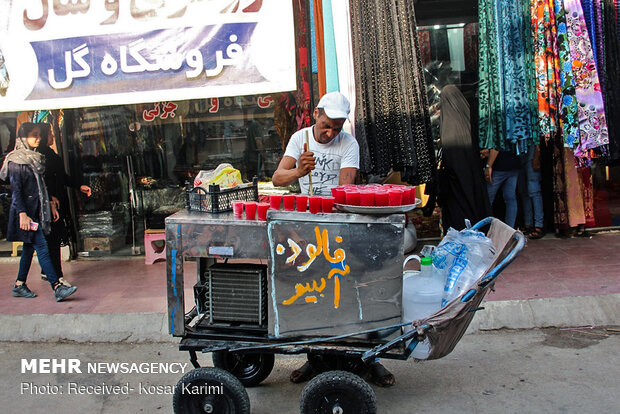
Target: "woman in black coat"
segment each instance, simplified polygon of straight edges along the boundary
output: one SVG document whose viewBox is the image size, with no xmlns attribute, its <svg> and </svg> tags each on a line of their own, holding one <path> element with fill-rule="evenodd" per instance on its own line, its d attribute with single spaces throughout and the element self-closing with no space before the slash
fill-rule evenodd
<svg viewBox="0 0 620 414">
<path fill-rule="evenodd" d="M 465 229 L 465 219 L 469 220 L 473 224 L 491 215 L 491 209 L 486 184 L 484 180 L 483 171 L 477 145 L 472 139 L 470 124 L 470 108 L 467 101 L 459 89 L 453 85 L 446 85 L 441 92 L 441 137 L 442 159 L 439 174 L 439 204 L 442 210 L 442 226 L 445 233 L 451 227 L 457 230 Z"/>
<path fill-rule="evenodd" d="M 69 243 L 69 225 L 70 221 L 69 200 L 67 194 L 66 187 L 77 187 L 80 191 L 88 196 L 91 196 L 91 188 L 85 185 L 78 186 L 74 186 L 70 176 L 65 173 L 63 160 L 49 145 L 53 143 L 54 137 L 52 125 L 48 123 L 37 123 L 41 131 L 41 139 L 35 151 L 43 155 L 45 167 L 44 180 L 51 199 L 59 214 L 59 220 L 51 223 L 51 231 L 46 237 L 49 251 L 53 265 L 60 282 L 64 285 L 69 287 L 72 285 L 64 279 L 61 262 L 61 245 Z M 45 273 L 41 279 L 47 280 Z"/>
<path fill-rule="evenodd" d="M 7 155 L 0 171 L 0 178 L 4 180 L 10 179 L 12 198 L 9 214 L 7 234 L 7 241 L 23 241 L 23 246 L 17 279 L 11 293 L 15 297 L 33 298 L 37 295 L 26 286 L 26 280 L 31 264 L 34 251 L 37 252 L 39 262 L 46 273 L 53 290 L 56 301 L 62 301 L 76 291 L 77 287 L 68 287 L 61 284 L 55 271 L 50 258 L 46 240 L 44 235 L 50 233 L 52 220 L 58 220 L 58 213 L 55 206 L 51 205 L 46 186 L 43 179 L 44 167 L 44 156 L 32 150 L 40 143 L 41 131 L 40 127 L 32 123 L 24 123 L 20 127 L 18 132 L 14 150 Z"/>
</svg>

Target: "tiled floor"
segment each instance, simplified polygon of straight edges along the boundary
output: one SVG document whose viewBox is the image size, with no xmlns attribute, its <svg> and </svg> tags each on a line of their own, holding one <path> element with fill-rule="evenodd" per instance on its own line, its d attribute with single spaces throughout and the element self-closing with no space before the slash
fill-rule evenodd
<svg viewBox="0 0 620 414">
<path fill-rule="evenodd" d="M 27 285 L 40 295 L 34 299 L 13 298 L 10 291 L 18 268 L 18 261 L 0 263 L 0 313 L 7 314 L 93 313 L 166 312 L 166 266 L 164 262 L 158 262 L 152 265 L 145 265 L 143 256 L 134 258 L 96 259 L 81 260 L 64 263 L 63 268 L 67 279 L 79 287 L 75 295 L 65 302 L 56 303 L 51 292 L 50 286 L 39 278 L 38 265 L 33 263 Z M 500 275 L 496 285 L 496 291 L 489 294 L 486 300 L 502 300 L 594 295 L 620 293 L 620 232 L 605 234 L 597 234 L 591 238 L 558 239 L 553 236 L 530 241 L 519 257 Z M 192 287 L 196 281 L 195 262 L 185 262 L 185 277 L 186 309 L 191 308 L 193 298 Z"/>
</svg>

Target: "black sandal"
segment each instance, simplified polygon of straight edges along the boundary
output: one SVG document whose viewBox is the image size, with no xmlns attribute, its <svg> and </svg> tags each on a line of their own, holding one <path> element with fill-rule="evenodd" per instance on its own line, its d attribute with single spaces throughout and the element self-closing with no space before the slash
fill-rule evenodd
<svg viewBox="0 0 620 414">
<path fill-rule="evenodd" d="M 584 230 L 580 230 L 575 234 L 577 237 L 581 237 L 588 238 L 592 236 L 592 233 L 588 232 L 587 230 L 583 229 Z"/>
<path fill-rule="evenodd" d="M 545 234 L 544 229 L 540 227 L 536 227 L 526 236 L 530 239 L 541 239 Z"/>
<path fill-rule="evenodd" d="M 383 365 L 378 362 L 373 362 L 370 368 L 370 378 L 372 382 L 379 386 L 384 387 L 392 387 L 395 383 L 395 378 L 393 374 L 386 369 Z"/>
<path fill-rule="evenodd" d="M 536 229 L 532 226 L 524 226 L 522 233 L 526 236 L 528 236 Z"/>
</svg>

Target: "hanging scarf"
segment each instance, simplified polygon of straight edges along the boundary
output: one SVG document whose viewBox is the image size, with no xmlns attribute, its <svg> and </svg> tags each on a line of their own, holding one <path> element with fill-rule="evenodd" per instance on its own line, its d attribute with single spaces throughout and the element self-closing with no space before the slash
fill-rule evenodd
<svg viewBox="0 0 620 414">
<path fill-rule="evenodd" d="M 0 179 L 6 180 L 8 176 L 8 165 L 11 161 L 16 164 L 25 165 L 29 166 L 35 177 L 37 183 L 40 206 L 39 210 L 40 214 L 39 221 L 43 231 L 46 235 L 50 233 L 52 220 L 48 193 L 43 179 L 43 175 L 45 171 L 44 159 L 43 155 L 30 149 L 23 138 L 17 138 L 15 144 L 15 149 L 7 155 L 0 171 Z"/>
<path fill-rule="evenodd" d="M 360 170 L 368 174 L 387 175 L 391 169 L 401 172 L 401 179 L 411 184 L 429 182 L 434 179 L 435 163 L 424 75 L 416 29 L 413 2 L 378 2 L 370 0 L 351 2 L 351 33 L 354 56 L 356 96 L 355 133 L 360 146 Z"/>
<path fill-rule="evenodd" d="M 541 139 L 548 142 L 558 128 L 558 103 L 559 61 L 557 57 L 557 39 L 555 25 L 555 16 L 548 0 L 536 0 L 531 3 L 532 26 L 535 38 L 534 45 L 538 100 L 538 116 Z"/>
<path fill-rule="evenodd" d="M 579 142 L 574 152 L 576 157 L 581 159 L 583 163 L 588 163 L 588 150 L 601 147 L 609 143 L 603 102 L 599 80 L 583 13 L 579 0 L 563 0 L 566 11 L 567 30 L 576 89 L 580 130 Z"/>
<path fill-rule="evenodd" d="M 604 57 L 605 70 L 603 75 L 605 79 L 605 87 L 603 91 L 604 103 L 605 101 L 606 120 L 608 124 L 609 152 L 609 157 L 611 161 L 620 161 L 620 71 L 617 70 L 620 66 L 620 41 L 617 35 L 618 27 L 616 19 L 616 5 L 615 0 L 604 0 L 604 34 L 605 44 Z"/>
<path fill-rule="evenodd" d="M 504 129 L 502 123 L 501 88 L 498 75 L 500 71 L 499 66 L 496 13 L 496 7 L 493 0 L 479 0 L 478 12 L 479 16 L 479 81 L 480 81 L 478 94 L 479 124 L 478 128 L 480 148 L 503 148 L 505 143 Z"/>
<path fill-rule="evenodd" d="M 555 9 L 557 28 L 559 60 L 560 66 L 560 85 L 561 103 L 560 108 L 562 131 L 565 145 L 572 148 L 576 145 L 579 135 L 579 130 L 575 84 L 573 76 L 572 63 L 567 35 L 566 16 L 566 11 L 564 7 L 563 0 L 555 0 Z"/>
<path fill-rule="evenodd" d="M 532 140 L 532 144 L 540 144 L 540 138 L 538 116 L 537 93 L 537 83 L 535 61 L 535 54 L 532 24 L 531 10 L 529 2 L 524 1 L 520 3 L 521 12 L 523 16 L 522 23 L 524 51 L 524 61 L 528 93 L 528 100 L 530 116 L 530 124 Z"/>
<path fill-rule="evenodd" d="M 500 76 L 502 80 L 502 112 L 505 129 L 506 140 L 516 145 L 517 153 L 525 153 L 531 141 L 531 127 L 528 81 L 526 80 L 525 57 L 525 46 L 523 32 L 522 16 L 519 12 L 519 6 L 513 0 L 497 0 L 499 55 L 501 71 Z"/>
</svg>

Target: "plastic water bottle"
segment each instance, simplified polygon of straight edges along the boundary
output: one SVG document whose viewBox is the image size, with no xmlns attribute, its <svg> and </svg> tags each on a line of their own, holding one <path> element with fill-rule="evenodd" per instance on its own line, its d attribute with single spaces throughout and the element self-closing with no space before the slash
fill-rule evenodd
<svg viewBox="0 0 620 414">
<path fill-rule="evenodd" d="M 420 272 L 405 272 L 403 283 L 403 322 L 411 322 L 431 315 L 441 308 L 441 303 L 443 295 L 445 283 L 440 274 L 436 274 L 433 270 L 432 261 L 431 257 L 424 257 L 420 260 L 421 266 Z M 430 352 L 430 345 L 427 338 L 424 341 L 417 344 L 412 354 L 413 357 L 419 359 L 426 359 Z M 406 326 L 405 331 L 411 330 L 412 326 Z"/>
<path fill-rule="evenodd" d="M 443 298 L 441 304 L 442 308 L 445 306 L 451 301 L 472 288 L 475 283 L 482 274 L 482 271 L 470 262 L 476 258 L 470 255 L 462 254 L 454 260 L 453 264 L 449 270 L 444 289 Z"/>
</svg>

